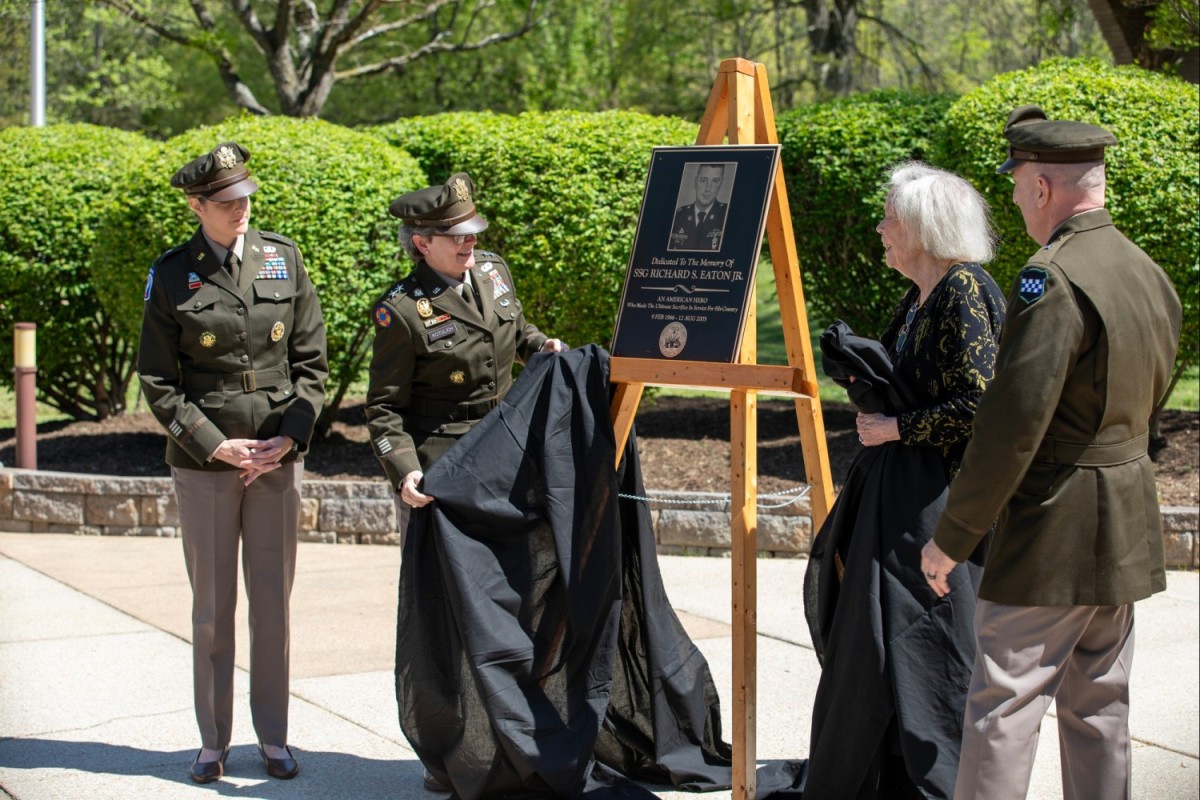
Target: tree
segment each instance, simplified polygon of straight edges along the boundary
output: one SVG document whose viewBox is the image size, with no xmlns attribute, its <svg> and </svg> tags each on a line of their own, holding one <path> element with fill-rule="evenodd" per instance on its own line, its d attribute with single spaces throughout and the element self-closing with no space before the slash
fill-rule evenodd
<svg viewBox="0 0 1200 800">
<path fill-rule="evenodd" d="M 215 65 L 230 97 L 241 107 L 259 115 L 272 113 L 243 76 L 243 60 L 232 45 L 240 35 L 247 35 L 263 61 L 274 88 L 279 112 L 290 117 L 318 117 L 335 83 L 384 73 L 401 74 L 417 60 L 439 53 L 476 51 L 523 36 L 545 18 L 538 14 L 538 0 L 372 0 L 332 0 L 323 16 L 315 0 L 224 0 L 229 13 L 214 12 L 218 0 L 188 0 L 194 19 L 172 12 L 154 0 L 100 0 L 165 39 L 206 53 Z M 519 23 L 503 30 L 492 30 L 493 6 L 505 10 L 516 5 L 524 10 Z"/>
<path fill-rule="evenodd" d="M 1193 83 L 1200 83 L 1200 31 L 1196 0 L 1088 0 L 1117 64 L 1136 64 L 1146 69 L 1157 70 L 1170 65 L 1178 70 L 1181 76 Z"/>
</svg>

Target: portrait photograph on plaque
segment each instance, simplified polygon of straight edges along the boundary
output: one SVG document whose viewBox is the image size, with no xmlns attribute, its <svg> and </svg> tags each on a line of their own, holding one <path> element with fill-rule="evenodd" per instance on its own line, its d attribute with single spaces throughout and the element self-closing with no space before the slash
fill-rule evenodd
<svg viewBox="0 0 1200 800">
<path fill-rule="evenodd" d="M 654 148 L 610 350 L 612 356 L 731 363 L 738 352 L 759 258 L 768 208 L 781 146 L 760 144 Z"/>
</svg>

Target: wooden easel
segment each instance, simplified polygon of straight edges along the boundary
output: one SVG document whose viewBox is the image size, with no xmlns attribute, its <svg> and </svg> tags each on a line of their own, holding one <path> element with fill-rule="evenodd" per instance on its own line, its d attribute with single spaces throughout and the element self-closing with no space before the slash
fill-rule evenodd
<svg viewBox="0 0 1200 800">
<path fill-rule="evenodd" d="M 789 366 L 756 365 L 757 349 L 755 294 L 751 285 L 741 347 L 734 364 L 612 357 L 609 377 L 616 386 L 611 412 L 617 440 L 618 466 L 646 385 L 717 389 L 730 392 L 731 434 L 731 502 L 733 651 L 733 799 L 746 800 L 755 796 L 757 616 L 756 585 L 757 531 L 757 394 L 764 393 L 795 398 L 802 453 L 810 495 L 814 532 L 822 524 L 834 500 L 814 362 L 782 164 L 779 164 L 769 204 L 767 234 L 777 287 Z M 778 141 L 765 66 L 741 58 L 722 61 L 697 137 L 696 145 L 743 144 L 774 144 Z"/>
</svg>

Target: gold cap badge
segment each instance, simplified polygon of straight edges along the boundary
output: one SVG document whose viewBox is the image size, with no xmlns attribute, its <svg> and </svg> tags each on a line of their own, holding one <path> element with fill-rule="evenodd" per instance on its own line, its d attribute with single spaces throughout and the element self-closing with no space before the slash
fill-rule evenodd
<svg viewBox="0 0 1200 800">
<path fill-rule="evenodd" d="M 460 178 L 456 178 L 453 184 L 453 190 L 460 201 L 470 201 L 470 191 L 464 179 Z"/>
<path fill-rule="evenodd" d="M 232 148 L 228 146 L 223 146 L 217 150 L 216 155 L 219 165 L 223 169 L 231 169 L 237 164 L 237 157 Z"/>
</svg>

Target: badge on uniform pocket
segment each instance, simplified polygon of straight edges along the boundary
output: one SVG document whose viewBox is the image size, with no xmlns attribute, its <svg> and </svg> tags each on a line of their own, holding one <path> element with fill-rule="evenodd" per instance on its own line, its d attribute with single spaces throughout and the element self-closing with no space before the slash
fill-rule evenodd
<svg viewBox="0 0 1200 800">
<path fill-rule="evenodd" d="M 273 342 L 277 342 L 281 340 L 285 333 L 285 327 L 282 321 L 277 321 L 273 326 L 270 333 L 270 337 Z"/>
<path fill-rule="evenodd" d="M 209 331 L 204 331 L 199 338 L 199 342 L 202 347 L 209 348 L 213 347 L 217 340 L 215 334 Z"/>
</svg>

